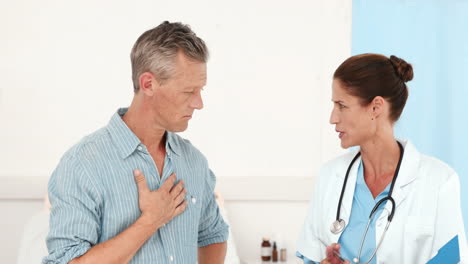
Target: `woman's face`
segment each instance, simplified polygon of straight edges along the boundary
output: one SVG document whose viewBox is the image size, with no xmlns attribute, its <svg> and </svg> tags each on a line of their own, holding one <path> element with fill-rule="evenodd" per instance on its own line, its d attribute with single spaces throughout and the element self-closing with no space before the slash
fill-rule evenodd
<svg viewBox="0 0 468 264">
<path fill-rule="evenodd" d="M 339 133 L 339 137 L 341 141 L 341 146 L 344 148 L 348 148 L 354 146 L 361 145 L 368 140 L 372 139 L 376 132 L 377 125 L 374 119 L 375 115 L 375 109 L 372 103 L 367 106 L 362 106 L 359 98 L 348 93 L 340 80 L 334 78 L 332 85 L 332 101 L 334 105 L 330 118 L 330 123 L 335 125 L 335 130 Z"/>
</svg>

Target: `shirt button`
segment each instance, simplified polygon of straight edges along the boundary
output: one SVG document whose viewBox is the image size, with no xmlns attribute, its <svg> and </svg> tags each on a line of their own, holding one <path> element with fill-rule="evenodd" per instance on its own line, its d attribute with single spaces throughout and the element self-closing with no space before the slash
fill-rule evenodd
<svg viewBox="0 0 468 264">
<path fill-rule="evenodd" d="M 137 149 L 140 151 L 142 151 L 143 147 L 142 149 L 142 146 L 138 146 Z"/>
<path fill-rule="evenodd" d="M 193 196 L 191 200 L 194 205 L 196 202 L 196 198 L 194 197 Z"/>
<path fill-rule="evenodd" d="M 170 259 L 171 263 L 174 259 L 174 258 L 171 254 Z"/>
</svg>

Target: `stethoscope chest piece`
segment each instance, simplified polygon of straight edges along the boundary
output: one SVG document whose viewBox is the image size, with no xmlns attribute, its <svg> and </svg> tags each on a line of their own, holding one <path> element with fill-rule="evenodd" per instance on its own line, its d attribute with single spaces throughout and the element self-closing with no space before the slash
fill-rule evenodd
<svg viewBox="0 0 468 264">
<path fill-rule="evenodd" d="M 338 219 L 340 220 L 335 220 L 332 224 L 330 228 L 331 232 L 334 234 L 338 234 L 342 232 L 344 230 L 345 226 L 346 225 L 344 220 L 342 219 Z"/>
</svg>

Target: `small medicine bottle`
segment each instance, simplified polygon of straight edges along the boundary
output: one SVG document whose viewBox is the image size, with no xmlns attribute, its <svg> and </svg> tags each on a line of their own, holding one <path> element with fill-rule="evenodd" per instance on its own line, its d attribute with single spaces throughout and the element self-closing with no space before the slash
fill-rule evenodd
<svg viewBox="0 0 468 264">
<path fill-rule="evenodd" d="M 276 244 L 276 242 L 273 243 L 272 257 L 272 261 L 274 262 L 278 262 L 278 252 Z"/>
<path fill-rule="evenodd" d="M 269 238 L 264 237 L 261 246 L 261 257 L 262 261 L 270 261 L 271 259 L 271 252 L 272 254 L 271 245 L 269 239 Z"/>
<path fill-rule="evenodd" d="M 282 248 L 280 251 L 280 261 L 282 262 L 286 262 L 287 260 L 287 253 L 286 248 Z"/>
</svg>

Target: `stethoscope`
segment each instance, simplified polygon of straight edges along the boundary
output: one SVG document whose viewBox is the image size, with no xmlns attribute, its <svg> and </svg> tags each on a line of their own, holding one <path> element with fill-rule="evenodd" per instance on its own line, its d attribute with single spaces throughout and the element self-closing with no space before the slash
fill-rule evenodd
<svg viewBox="0 0 468 264">
<path fill-rule="evenodd" d="M 390 201 L 392 203 L 392 207 L 386 226 L 382 235 L 374 251 L 370 258 L 365 264 L 370 263 L 375 256 L 377 251 L 381 244 L 394 215 L 395 211 L 395 202 L 392 196 L 393 189 L 398 175 L 404 152 L 404 149 L 400 142 L 397 141 L 398 145 L 400 149 L 400 155 L 398 163 L 392 181 L 388 195 L 384 199 L 379 200 L 372 210 L 369 216 L 369 219 L 366 226 L 365 232 L 362 238 L 359 250 L 358 257 L 354 258 L 353 261 L 354 263 L 359 264 L 362 250 L 365 239 L 373 216 L 378 209 L 380 205 L 386 201 Z M 358 152 L 351 162 L 347 170 L 342 189 L 338 205 L 336 219 L 332 224 L 330 230 L 333 234 L 337 234 L 341 233 L 344 229 L 346 225 L 345 221 L 340 218 L 340 212 L 342 201 L 346 187 L 347 182 L 350 170 L 357 159 L 358 159 L 362 153 Z"/>
</svg>

